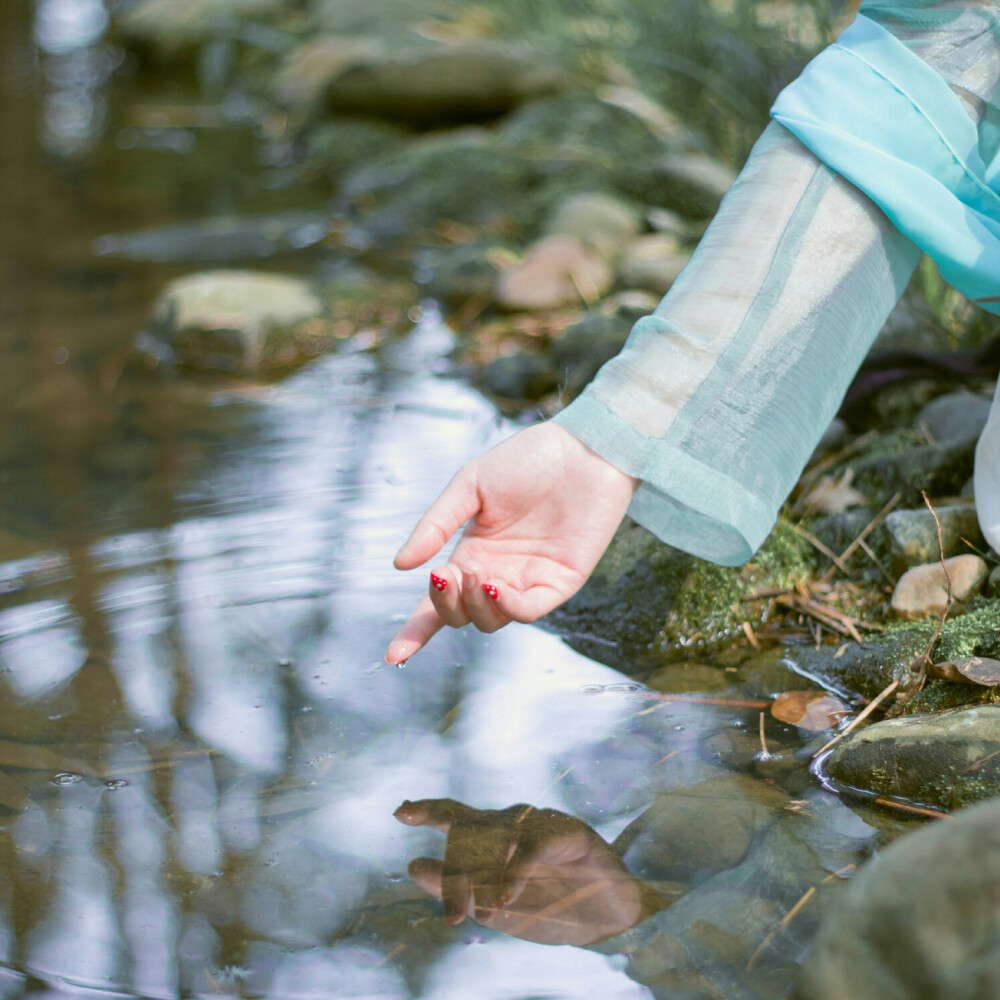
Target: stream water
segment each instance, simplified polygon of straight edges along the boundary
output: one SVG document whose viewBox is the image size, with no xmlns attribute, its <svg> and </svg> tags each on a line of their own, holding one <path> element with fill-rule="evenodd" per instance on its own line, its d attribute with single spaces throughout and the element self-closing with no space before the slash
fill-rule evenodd
<svg viewBox="0 0 1000 1000">
<path fill-rule="evenodd" d="M 786 762 L 774 767 L 760 754 L 756 708 L 650 701 L 642 687 L 535 628 L 444 635 L 401 671 L 381 663 L 386 640 L 426 586 L 424 576 L 395 574 L 390 559 L 410 526 L 458 463 L 510 430 L 480 395 L 449 372 L 450 334 L 431 303 L 412 302 L 412 331 L 375 352 L 364 332 L 275 385 L 142 370 L 132 364 L 132 345 L 163 282 L 212 261 L 246 265 L 248 256 L 296 274 L 328 274 L 346 262 L 321 244 L 324 204 L 316 192 L 285 184 L 281 156 L 261 155 L 260 126 L 238 98 L 209 107 L 167 80 L 153 93 L 128 75 L 127 57 L 103 41 L 102 4 L 10 0 L 0 21 L 4 137 L 0 174 L 3 274 L 0 332 L 0 995 L 55 998 L 65 995 L 449 998 L 629 998 L 653 995 L 625 958 L 519 940 L 472 923 L 446 927 L 440 906 L 405 877 L 413 857 L 443 854 L 441 833 L 399 825 L 392 813 L 402 800 L 445 796 L 493 810 L 521 802 L 564 810 L 611 841 L 659 797 L 711 777 L 742 775 L 798 804 L 843 862 L 869 853 L 875 831 L 815 784 L 795 730 L 768 721 L 771 746 Z M 205 224 L 234 214 L 244 221 L 238 245 L 208 239 Z M 743 890 L 763 899 L 774 879 L 772 858 L 744 877 Z M 704 691 L 706 671 L 692 664 L 677 670 L 673 691 Z M 780 918 L 806 887 L 789 883 L 775 913 Z M 777 965 L 794 966 L 807 942 L 798 938 Z"/>
</svg>

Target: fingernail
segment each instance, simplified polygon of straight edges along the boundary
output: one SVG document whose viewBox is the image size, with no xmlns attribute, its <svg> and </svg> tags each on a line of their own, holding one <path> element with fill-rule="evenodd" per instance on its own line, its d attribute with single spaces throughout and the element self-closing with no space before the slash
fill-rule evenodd
<svg viewBox="0 0 1000 1000">
<path fill-rule="evenodd" d="M 496 600 L 499 598 L 499 593 L 498 589 L 495 585 L 488 583 L 483 584 L 483 588 L 486 593 L 491 599 Z"/>
<path fill-rule="evenodd" d="M 443 592 L 448 586 L 448 580 L 433 573 L 430 574 L 431 585 L 439 592 Z"/>
</svg>

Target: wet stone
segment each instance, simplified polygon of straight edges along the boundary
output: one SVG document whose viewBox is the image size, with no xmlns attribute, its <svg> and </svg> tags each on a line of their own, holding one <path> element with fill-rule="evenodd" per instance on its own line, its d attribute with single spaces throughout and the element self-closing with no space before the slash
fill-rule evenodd
<svg viewBox="0 0 1000 1000">
<path fill-rule="evenodd" d="M 942 809 L 953 809 L 1000 793 L 1000 706 L 987 705 L 881 721 L 849 736 L 833 750 L 825 766 L 831 777 L 844 784 L 886 796 L 899 796 Z"/>
<path fill-rule="evenodd" d="M 147 332 L 159 342 L 168 346 L 177 364 L 239 372 L 273 368 L 297 363 L 329 346 L 330 332 L 327 322 L 328 308 L 307 281 L 281 274 L 223 270 L 198 273 L 177 279 L 166 286 L 156 302 Z"/>
<path fill-rule="evenodd" d="M 932 562 L 939 557 L 937 529 L 933 515 L 926 508 L 892 511 L 885 519 L 885 527 L 889 537 L 890 552 L 897 571 Z M 936 506 L 935 511 L 941 527 L 943 549 L 946 558 L 970 552 L 965 540 L 980 548 L 985 548 L 974 506 Z"/>
<path fill-rule="evenodd" d="M 918 618 L 943 613 L 947 606 L 948 588 L 946 573 L 950 577 L 953 600 L 965 603 L 986 579 L 988 566 L 981 557 L 974 555 L 960 555 L 945 560 L 944 567 L 939 561 L 913 567 L 901 576 L 892 595 L 891 604 L 892 610 L 898 615 L 905 618 Z"/>
<path fill-rule="evenodd" d="M 884 1000 L 891 997 L 951 997 L 967 1000 L 994 1000 L 1000 991 L 1000 802 L 994 801 L 965 810 L 946 821 L 937 822 L 900 839 L 863 868 L 827 902 L 819 930 L 792 994 L 795 1000 Z"/>
</svg>

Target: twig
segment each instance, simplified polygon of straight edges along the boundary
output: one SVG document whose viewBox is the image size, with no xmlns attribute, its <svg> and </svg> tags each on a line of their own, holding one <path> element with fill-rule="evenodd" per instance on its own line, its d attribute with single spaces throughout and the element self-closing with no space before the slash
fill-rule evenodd
<svg viewBox="0 0 1000 1000">
<path fill-rule="evenodd" d="M 951 815 L 950 813 L 918 806 L 881 797 L 874 798 L 875 804 L 927 818 L 939 819 L 940 818 L 947 818 Z"/>
<path fill-rule="evenodd" d="M 916 679 L 901 701 L 902 706 L 906 704 L 924 687 L 928 674 L 928 669 L 933 663 L 933 651 L 942 632 L 953 603 L 953 589 L 951 577 L 947 567 L 944 553 L 942 529 L 938 516 L 926 492 L 921 490 L 922 497 L 933 518 L 936 528 L 940 562 L 947 584 L 947 596 L 946 603 L 938 622 L 925 650 L 920 658 Z"/>
<path fill-rule="evenodd" d="M 894 680 L 881 692 L 840 732 L 814 754 L 812 758 L 818 757 L 852 732 L 888 698 L 894 693 L 899 686 L 899 679 Z"/>
<path fill-rule="evenodd" d="M 651 692 L 637 692 L 634 697 L 644 699 L 649 699 L 664 703 L 677 702 L 700 704 L 712 706 L 766 709 L 771 705 L 771 701 L 726 699 L 689 695 L 664 694 Z"/>
<path fill-rule="evenodd" d="M 784 930 L 809 902 L 816 893 L 816 886 L 811 886 L 787 913 L 776 928 L 772 929 L 766 936 L 751 956 L 747 963 L 746 970 L 751 972 L 757 961 L 780 931 Z"/>
<path fill-rule="evenodd" d="M 813 546 L 820 552 L 831 560 L 845 575 L 848 574 L 848 569 L 837 554 L 835 553 L 814 535 L 799 525 L 792 523 L 791 528 Z"/>
<path fill-rule="evenodd" d="M 771 755 L 767 747 L 765 735 L 765 714 L 762 710 L 759 715 L 759 734 L 763 759 L 769 759 Z"/>
<path fill-rule="evenodd" d="M 901 498 L 901 493 L 897 492 L 875 517 L 869 523 L 852 543 L 840 554 L 840 561 L 844 564 L 868 536 L 894 508 Z M 828 582 L 833 576 L 837 566 L 835 565 L 827 570 L 819 579 L 823 582 Z"/>
<path fill-rule="evenodd" d="M 897 581 L 888 573 L 875 553 L 868 544 L 867 541 L 861 541 L 860 547 L 876 566 L 890 585 L 895 587 Z"/>
<path fill-rule="evenodd" d="M 749 621 L 744 621 L 742 624 L 742 628 L 748 640 L 756 651 L 760 651 L 762 647 Z"/>
</svg>

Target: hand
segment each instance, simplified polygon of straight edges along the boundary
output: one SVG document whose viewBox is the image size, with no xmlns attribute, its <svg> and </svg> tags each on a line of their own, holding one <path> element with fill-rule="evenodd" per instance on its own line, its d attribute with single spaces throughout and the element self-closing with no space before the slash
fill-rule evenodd
<svg viewBox="0 0 1000 1000">
<path fill-rule="evenodd" d="M 423 890 L 444 900 L 446 923 L 460 924 L 468 914 L 478 923 L 537 943 L 585 945 L 628 929 L 665 905 L 644 883 L 632 876 L 606 842 L 582 821 L 555 810 L 516 805 L 503 810 L 478 810 L 448 798 L 404 802 L 393 815 L 408 826 L 429 825 L 448 833 L 444 861 L 418 857 L 409 866 L 409 876 Z"/>
<path fill-rule="evenodd" d="M 393 562 L 401 570 L 416 568 L 434 557 L 464 522 L 470 519 L 448 563 L 432 570 L 428 592 L 391 641 L 385 659 L 394 665 L 403 662 L 424 646 L 443 625 L 458 627 L 471 623 L 484 632 L 493 632 L 511 621 L 530 622 L 542 617 L 577 592 L 592 572 L 624 516 L 638 481 L 617 469 L 556 423 L 548 422 L 522 430 L 462 468 L 421 519 Z"/>
</svg>

